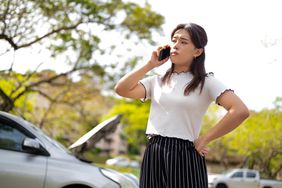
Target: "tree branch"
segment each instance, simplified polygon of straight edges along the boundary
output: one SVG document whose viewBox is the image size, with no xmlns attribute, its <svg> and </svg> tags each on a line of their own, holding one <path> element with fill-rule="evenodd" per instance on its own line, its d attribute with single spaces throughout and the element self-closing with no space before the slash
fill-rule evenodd
<svg viewBox="0 0 282 188">
<path fill-rule="evenodd" d="M 14 100 L 12 100 L 0 87 L 0 95 L 3 100 L 3 102 L 4 103 L 0 104 L 0 109 L 4 111 L 9 111 L 13 108 L 14 104 Z"/>
<path fill-rule="evenodd" d="M 71 30 L 76 28 L 83 22 L 81 21 L 80 21 L 74 25 L 67 27 L 62 27 L 58 29 L 53 30 L 50 32 L 38 38 L 33 41 L 26 44 L 25 44 L 18 46 L 18 48 L 17 49 L 30 46 L 35 43 L 40 41 L 45 38 L 53 34 L 58 33 L 65 30 Z"/>
<path fill-rule="evenodd" d="M 42 91 L 40 90 L 35 89 L 31 89 L 30 91 L 37 92 L 38 93 L 47 99 L 52 103 L 57 102 L 56 99 L 54 99 Z"/>
<path fill-rule="evenodd" d="M 68 26 L 63 27 L 53 30 L 50 32 L 30 42 L 25 44 L 19 45 L 14 42 L 12 38 L 9 37 L 5 34 L 0 34 L 0 39 L 3 39 L 7 41 L 14 49 L 14 50 L 18 50 L 18 49 L 30 46 L 33 44 L 38 42 L 44 39 L 45 38 L 46 38 L 53 34 L 61 32 L 61 31 L 70 30 L 77 28 L 82 22 L 81 20 L 79 21 L 75 24 L 71 26 L 67 27 Z"/>
<path fill-rule="evenodd" d="M 17 44 L 15 44 L 13 40 L 11 39 L 13 38 L 9 38 L 7 35 L 3 34 L 0 34 L 0 39 L 4 39 L 5 40 L 11 45 L 14 50 L 17 50 L 18 48 Z"/>
<path fill-rule="evenodd" d="M 41 62 L 35 69 L 35 70 L 27 75 L 25 80 L 21 82 L 18 80 L 19 84 L 16 88 L 12 90 L 11 95 L 19 89 L 26 83 L 27 83 L 27 80 L 28 82 L 30 78 L 35 74 L 36 74 L 36 72 L 38 69 L 42 64 Z"/>
<path fill-rule="evenodd" d="M 4 10 L 3 18 L 3 22 L 4 26 L 2 32 L 2 34 L 4 34 L 7 26 L 6 22 L 5 22 L 7 14 L 8 14 L 10 6 L 10 1 L 8 1 L 7 7 L 5 11 Z"/>
</svg>

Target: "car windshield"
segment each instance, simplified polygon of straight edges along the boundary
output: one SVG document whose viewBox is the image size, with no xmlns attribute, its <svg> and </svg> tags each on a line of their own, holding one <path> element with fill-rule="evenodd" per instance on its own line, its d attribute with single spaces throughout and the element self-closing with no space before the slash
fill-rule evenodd
<svg viewBox="0 0 282 188">
<path fill-rule="evenodd" d="M 60 143 L 49 137 L 45 132 L 34 125 L 26 121 L 26 123 L 36 131 L 45 139 L 50 142 L 56 147 L 63 151 L 63 152 L 70 153 L 72 153 Z"/>
</svg>

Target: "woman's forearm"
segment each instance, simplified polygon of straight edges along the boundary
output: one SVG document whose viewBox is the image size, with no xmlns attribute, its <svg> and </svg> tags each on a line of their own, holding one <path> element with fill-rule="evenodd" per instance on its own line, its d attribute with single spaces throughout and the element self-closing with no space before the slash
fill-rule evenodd
<svg viewBox="0 0 282 188">
<path fill-rule="evenodd" d="M 123 93 L 130 92 L 128 91 L 132 90 L 145 75 L 148 72 L 154 68 L 148 63 L 143 66 L 127 74 L 120 79 L 116 85 L 114 89 L 115 89 L 116 93 L 120 94 L 118 95 L 123 95 Z"/>
</svg>

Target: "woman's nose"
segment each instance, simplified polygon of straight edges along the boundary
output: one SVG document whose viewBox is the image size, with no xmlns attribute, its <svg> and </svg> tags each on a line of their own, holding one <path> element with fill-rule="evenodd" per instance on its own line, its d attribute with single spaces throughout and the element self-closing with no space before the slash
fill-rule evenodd
<svg viewBox="0 0 282 188">
<path fill-rule="evenodd" d="M 173 49 L 178 49 L 178 47 L 177 43 L 178 42 L 174 43 L 171 45 Z"/>
</svg>

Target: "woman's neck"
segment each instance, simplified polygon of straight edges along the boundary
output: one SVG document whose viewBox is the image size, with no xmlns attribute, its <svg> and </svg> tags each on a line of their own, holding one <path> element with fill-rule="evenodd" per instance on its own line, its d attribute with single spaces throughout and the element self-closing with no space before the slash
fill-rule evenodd
<svg viewBox="0 0 282 188">
<path fill-rule="evenodd" d="M 184 66 L 176 66 L 175 64 L 174 69 L 174 71 L 172 71 L 178 73 L 183 72 L 189 72 L 190 71 L 190 67 Z"/>
</svg>

